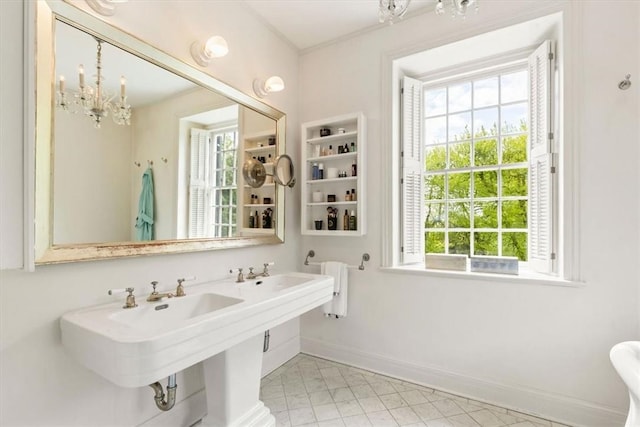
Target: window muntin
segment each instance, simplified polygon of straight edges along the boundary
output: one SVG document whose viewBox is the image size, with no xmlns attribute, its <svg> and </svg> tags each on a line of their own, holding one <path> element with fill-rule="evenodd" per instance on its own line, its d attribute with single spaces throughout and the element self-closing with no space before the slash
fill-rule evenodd
<svg viewBox="0 0 640 427">
<path fill-rule="evenodd" d="M 484 75 L 433 85 L 426 84 L 424 90 L 424 153 L 425 252 L 474 255 L 516 256 L 523 261 L 527 261 L 528 147 L 528 77 L 526 65 L 515 69 L 511 68 L 496 72 L 492 75 Z"/>
</svg>

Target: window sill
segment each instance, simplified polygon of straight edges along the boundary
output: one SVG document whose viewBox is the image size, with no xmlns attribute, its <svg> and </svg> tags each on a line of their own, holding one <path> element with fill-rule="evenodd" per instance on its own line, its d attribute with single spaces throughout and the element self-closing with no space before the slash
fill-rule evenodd
<svg viewBox="0 0 640 427">
<path fill-rule="evenodd" d="M 503 283 L 507 283 L 569 287 L 580 288 L 585 286 L 584 282 L 553 277 L 521 270 L 519 275 L 495 274 L 471 272 L 426 269 L 421 265 L 414 265 L 389 267 L 381 267 L 381 272 L 423 276 L 448 278 L 468 280 L 477 280 Z"/>
</svg>

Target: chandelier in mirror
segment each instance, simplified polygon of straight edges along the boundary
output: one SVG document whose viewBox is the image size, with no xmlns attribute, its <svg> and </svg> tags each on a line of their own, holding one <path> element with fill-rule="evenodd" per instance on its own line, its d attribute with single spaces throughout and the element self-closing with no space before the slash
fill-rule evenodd
<svg viewBox="0 0 640 427">
<path fill-rule="evenodd" d="M 379 0 L 379 23 L 390 22 L 388 23 L 393 24 L 396 19 L 401 19 L 406 13 L 411 0 Z"/>
<path fill-rule="evenodd" d="M 86 84 L 83 64 L 79 65 L 78 71 L 79 83 L 78 91 L 73 91 L 68 94 L 66 90 L 65 77 L 61 75 L 59 79 L 56 106 L 64 110 L 74 113 L 82 113 L 93 119 L 95 128 L 100 128 L 104 118 L 108 117 L 110 113 L 114 122 L 119 125 L 130 125 L 131 111 L 131 106 L 127 103 L 126 88 L 126 79 L 121 75 L 120 84 L 120 92 L 117 102 L 112 102 L 115 97 L 115 93 L 111 95 L 104 87 L 104 78 L 102 74 L 102 40 L 96 38 L 97 46 L 96 59 L 96 64 L 95 87 Z"/>
<path fill-rule="evenodd" d="M 478 0 L 438 0 L 435 10 L 436 14 L 441 15 L 445 13 L 445 3 L 448 3 L 449 5 L 451 15 L 454 19 L 457 15 L 458 16 L 466 17 L 467 10 L 474 5 L 475 5 L 474 11 L 477 12 L 479 7 Z"/>
</svg>

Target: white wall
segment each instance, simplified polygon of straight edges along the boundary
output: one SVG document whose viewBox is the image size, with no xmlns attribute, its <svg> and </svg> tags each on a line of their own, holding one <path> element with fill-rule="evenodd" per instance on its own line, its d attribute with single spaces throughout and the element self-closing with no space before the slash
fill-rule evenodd
<svg viewBox="0 0 640 427">
<path fill-rule="evenodd" d="M 323 319 L 318 309 L 302 317 L 302 350 L 373 369 L 572 423 L 588 425 L 621 425 L 628 404 L 626 390 L 609 362 L 608 352 L 616 342 L 640 339 L 638 289 L 640 278 L 638 267 L 640 219 L 638 203 L 639 169 L 639 84 L 624 93 L 616 85 L 626 73 L 637 75 L 640 50 L 638 1 L 617 1 L 605 9 L 599 2 L 570 1 L 568 21 L 575 25 L 567 29 L 575 50 L 565 53 L 573 63 L 572 74 L 564 77 L 575 92 L 571 100 L 577 110 L 567 112 L 576 120 L 577 172 L 580 193 L 578 241 L 584 287 L 561 287 L 422 276 L 381 271 L 383 210 L 380 190 L 384 188 L 388 134 L 390 117 L 383 117 L 386 83 L 381 81 L 386 58 L 404 51 L 413 52 L 417 46 L 437 46 L 447 41 L 469 37 L 483 28 L 495 28 L 538 16 L 556 2 L 482 2 L 479 14 L 464 21 L 426 14 L 305 53 L 300 60 L 301 122 L 361 110 L 368 119 L 368 186 L 367 213 L 371 231 L 363 238 L 336 238 L 302 237 L 302 249 L 315 249 L 317 260 L 336 259 L 355 264 L 364 251 L 373 256 L 365 272 L 350 272 L 349 317 L 339 320 Z"/>
<path fill-rule="evenodd" d="M 0 219 L 0 332 L 2 352 L 0 356 L 0 426 L 88 426 L 120 426 L 137 425 L 160 413 L 153 402 L 151 389 L 122 389 L 110 384 L 66 356 L 60 344 L 59 318 L 64 312 L 86 306 L 113 301 L 105 292 L 112 287 L 134 286 L 138 295 L 147 294 L 150 280 L 160 280 L 162 289 L 171 289 L 179 276 L 194 275 L 201 281 L 224 277 L 230 267 L 257 266 L 266 261 L 276 261 L 275 271 L 290 270 L 296 268 L 296 257 L 300 252 L 296 236 L 299 225 L 296 213 L 299 200 L 298 192 L 287 191 L 286 243 L 281 245 L 224 251 L 149 257 L 38 267 L 34 273 L 22 272 L 23 194 L 22 80 L 29 71 L 23 68 L 23 1 L 5 0 L 0 2 L 2 60 L 0 64 L 2 76 L 1 81 L 0 199 L 2 208 Z M 236 2 L 131 2 L 120 6 L 117 14 L 110 20 L 130 33 L 148 41 L 172 55 L 190 63 L 189 46 L 196 37 L 205 38 L 213 29 L 227 39 L 231 50 L 229 56 L 214 61 L 207 71 L 246 93 L 252 93 L 251 85 L 254 77 L 278 74 L 287 82 L 288 89 L 267 98 L 267 102 L 287 113 L 288 152 L 297 157 L 298 120 L 297 115 L 297 52 L 274 35 L 252 16 L 247 16 L 243 7 Z M 178 400 L 202 389 L 201 368 L 197 365 L 178 376 Z"/>
<path fill-rule="evenodd" d="M 117 125 L 109 117 L 102 125 L 100 129 L 95 128 L 91 119 L 81 114 L 73 114 L 55 109 L 54 191 L 55 196 L 54 211 L 54 229 L 53 240 L 54 244 L 124 241 L 130 240 L 130 231 L 135 223 L 135 215 L 130 214 L 131 201 L 130 196 L 131 188 L 130 171 L 132 167 L 132 145 L 131 128 Z"/>
</svg>

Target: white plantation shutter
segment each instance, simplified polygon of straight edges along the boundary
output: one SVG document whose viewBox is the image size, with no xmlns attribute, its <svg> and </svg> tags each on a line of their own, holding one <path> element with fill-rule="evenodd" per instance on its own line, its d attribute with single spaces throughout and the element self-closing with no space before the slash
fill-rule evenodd
<svg viewBox="0 0 640 427">
<path fill-rule="evenodd" d="M 423 152 L 422 141 L 423 107 L 422 98 L 423 90 L 421 81 L 404 76 L 402 84 L 402 97 L 401 101 L 402 111 L 402 190 L 401 194 L 402 200 L 401 260 L 403 264 L 422 262 L 424 258 L 425 246 L 423 207 Z"/>
<path fill-rule="evenodd" d="M 556 250 L 555 245 L 556 219 L 555 204 L 557 180 L 557 174 L 555 170 L 553 151 L 554 147 L 553 98 L 554 94 L 553 81 L 555 70 L 555 54 L 553 41 L 545 41 L 529 58 L 529 90 L 530 94 L 529 135 L 530 150 L 529 160 L 529 262 L 532 270 L 544 273 L 553 273 L 555 269 L 555 258 Z"/>
<path fill-rule="evenodd" d="M 208 131 L 193 128 L 191 130 L 190 163 L 189 204 L 189 238 L 207 237 L 208 205 L 208 201 L 210 193 L 210 166 L 209 161 L 210 139 Z"/>
</svg>

